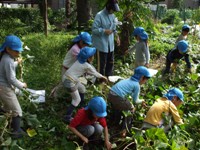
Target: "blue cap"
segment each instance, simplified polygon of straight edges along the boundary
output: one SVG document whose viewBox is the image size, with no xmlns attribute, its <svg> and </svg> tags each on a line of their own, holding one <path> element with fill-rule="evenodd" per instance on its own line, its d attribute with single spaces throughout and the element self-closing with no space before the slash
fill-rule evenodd
<svg viewBox="0 0 200 150">
<path fill-rule="evenodd" d="M 187 29 L 190 30 L 190 26 L 186 24 L 185 24 L 182 26 L 182 30 L 183 30 Z"/>
<path fill-rule="evenodd" d="M 177 88 L 171 88 L 165 95 L 164 93 L 164 97 L 168 98 L 166 99 L 172 100 L 174 96 L 176 96 L 182 101 L 184 101 L 184 96 L 181 90 Z"/>
<path fill-rule="evenodd" d="M 188 42 L 184 40 L 180 40 L 182 41 L 179 41 L 177 45 L 178 49 L 179 50 L 183 53 L 187 52 L 188 44 Z"/>
<path fill-rule="evenodd" d="M 147 40 L 148 39 L 148 35 L 147 32 L 143 31 L 144 32 L 141 32 L 138 34 L 141 39 L 143 40 Z"/>
<path fill-rule="evenodd" d="M 134 71 L 134 75 L 130 78 L 133 80 L 139 81 L 142 76 L 148 77 L 148 78 L 152 77 L 152 76 L 147 68 L 143 66 L 141 66 L 137 67 Z"/>
<path fill-rule="evenodd" d="M 87 32 L 81 32 L 79 35 L 74 38 L 72 42 L 74 42 L 75 43 L 80 41 L 81 40 L 85 43 L 89 45 L 93 44 L 92 43 L 92 40 L 91 35 Z"/>
<path fill-rule="evenodd" d="M 96 48 L 92 47 L 87 47 L 87 46 L 83 48 L 82 48 L 79 53 L 77 57 L 78 61 L 82 64 L 86 62 L 88 58 L 89 58 L 95 54 L 96 52 Z"/>
<path fill-rule="evenodd" d="M 144 31 L 144 28 L 142 27 L 136 27 L 133 32 L 133 36 L 137 36 L 138 35 Z"/>
<path fill-rule="evenodd" d="M 85 110 L 91 109 L 94 114 L 98 117 L 106 117 L 107 115 L 106 108 L 107 106 L 105 100 L 101 97 L 100 97 L 97 96 L 93 98 L 89 101 L 88 106 L 85 107 Z"/>
<path fill-rule="evenodd" d="M 16 36 L 14 35 L 8 35 L 10 36 L 6 36 L 5 41 L 0 48 L 0 52 L 4 51 L 6 47 L 8 47 L 13 50 L 16 51 L 20 52 L 23 51 L 22 44 L 21 40 Z"/>
</svg>

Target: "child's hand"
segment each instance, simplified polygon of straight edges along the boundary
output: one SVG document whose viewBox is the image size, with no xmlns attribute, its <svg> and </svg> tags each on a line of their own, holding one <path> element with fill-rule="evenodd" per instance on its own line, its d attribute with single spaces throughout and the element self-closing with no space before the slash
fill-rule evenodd
<svg viewBox="0 0 200 150">
<path fill-rule="evenodd" d="M 107 150 L 111 150 L 112 146 L 112 145 L 109 141 L 105 141 L 105 145 L 107 149 Z"/>
<path fill-rule="evenodd" d="M 133 115 L 135 111 L 136 110 L 134 106 L 131 110 L 130 110 Z"/>
<path fill-rule="evenodd" d="M 27 84 L 25 83 L 24 82 L 23 88 L 27 88 Z"/>
<path fill-rule="evenodd" d="M 120 46 L 121 42 L 119 37 L 117 37 L 116 43 L 117 41 L 117 46 Z"/>
<path fill-rule="evenodd" d="M 143 99 L 142 103 L 142 107 L 147 108 L 147 105 L 145 101 Z"/>
<path fill-rule="evenodd" d="M 88 143 L 89 142 L 88 138 L 84 137 L 82 137 L 82 140 L 84 143 Z"/>
<path fill-rule="evenodd" d="M 128 50 L 127 49 L 124 53 L 126 56 L 128 54 Z"/>
<path fill-rule="evenodd" d="M 22 63 L 22 58 L 20 57 L 18 58 L 17 59 L 17 63 L 20 64 Z"/>
<path fill-rule="evenodd" d="M 107 83 L 108 81 L 107 77 L 103 76 L 101 79 L 105 82 Z"/>
<path fill-rule="evenodd" d="M 177 63 L 172 63 L 171 69 L 173 73 L 174 72 L 175 72 L 177 67 Z"/>
<path fill-rule="evenodd" d="M 147 63 L 146 62 L 145 67 L 149 68 L 149 63 Z"/>
</svg>

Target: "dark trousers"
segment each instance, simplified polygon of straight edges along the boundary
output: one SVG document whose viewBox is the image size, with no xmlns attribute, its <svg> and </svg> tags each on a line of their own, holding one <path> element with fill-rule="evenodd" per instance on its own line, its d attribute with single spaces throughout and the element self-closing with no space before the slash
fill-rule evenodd
<svg viewBox="0 0 200 150">
<path fill-rule="evenodd" d="M 169 58 L 169 53 L 170 53 L 169 51 L 166 57 L 166 67 L 164 71 L 164 73 L 169 73 L 170 71 L 171 63 L 173 63 L 169 60 L 168 56 Z"/>
<path fill-rule="evenodd" d="M 107 76 L 111 76 L 113 75 L 114 63 L 114 52 L 110 52 L 106 53 L 102 52 L 99 52 L 100 60 L 100 73 L 103 75 L 109 77 Z"/>
</svg>

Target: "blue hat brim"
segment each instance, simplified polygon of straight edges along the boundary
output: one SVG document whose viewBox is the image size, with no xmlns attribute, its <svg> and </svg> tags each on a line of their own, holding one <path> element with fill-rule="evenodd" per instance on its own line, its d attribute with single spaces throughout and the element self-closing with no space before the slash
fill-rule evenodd
<svg viewBox="0 0 200 150">
<path fill-rule="evenodd" d="M 96 113 L 92 112 L 98 117 L 106 117 L 107 116 L 107 112 L 101 113 Z M 89 108 L 89 106 L 87 106 L 83 109 L 88 110 Z"/>
</svg>

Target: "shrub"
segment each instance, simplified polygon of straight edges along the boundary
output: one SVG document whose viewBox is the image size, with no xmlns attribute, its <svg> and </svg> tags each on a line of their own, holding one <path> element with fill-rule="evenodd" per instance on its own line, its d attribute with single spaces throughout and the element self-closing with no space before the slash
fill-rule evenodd
<svg viewBox="0 0 200 150">
<path fill-rule="evenodd" d="M 6 35 L 10 34 L 25 35 L 31 32 L 39 32 L 43 30 L 44 29 L 43 25 L 43 21 L 41 15 L 40 17 L 39 10 L 37 9 L 30 9 L 20 8 L 16 9 L 8 8 L 1 8 L 0 11 L 1 28 L 0 31 L 0 38 L 4 38 Z"/>
<path fill-rule="evenodd" d="M 31 49 L 28 53 L 30 55 L 35 56 L 35 58 L 32 62 L 26 61 L 24 65 L 24 79 L 27 83 L 30 88 L 37 89 L 46 89 L 48 93 L 57 83 L 61 81 L 61 68 L 62 62 L 65 56 L 67 48 L 70 43 L 73 36 L 68 34 L 63 33 L 57 34 L 53 33 L 46 37 L 43 34 L 39 34 L 29 35 L 22 38 L 23 42 Z M 26 55 L 27 52 L 21 54 Z"/>
<path fill-rule="evenodd" d="M 181 18 L 179 16 L 179 11 L 175 9 L 170 9 L 168 10 L 167 11 L 167 12 L 165 16 L 161 21 L 161 23 L 176 24 L 180 22 L 181 20 Z"/>
</svg>

